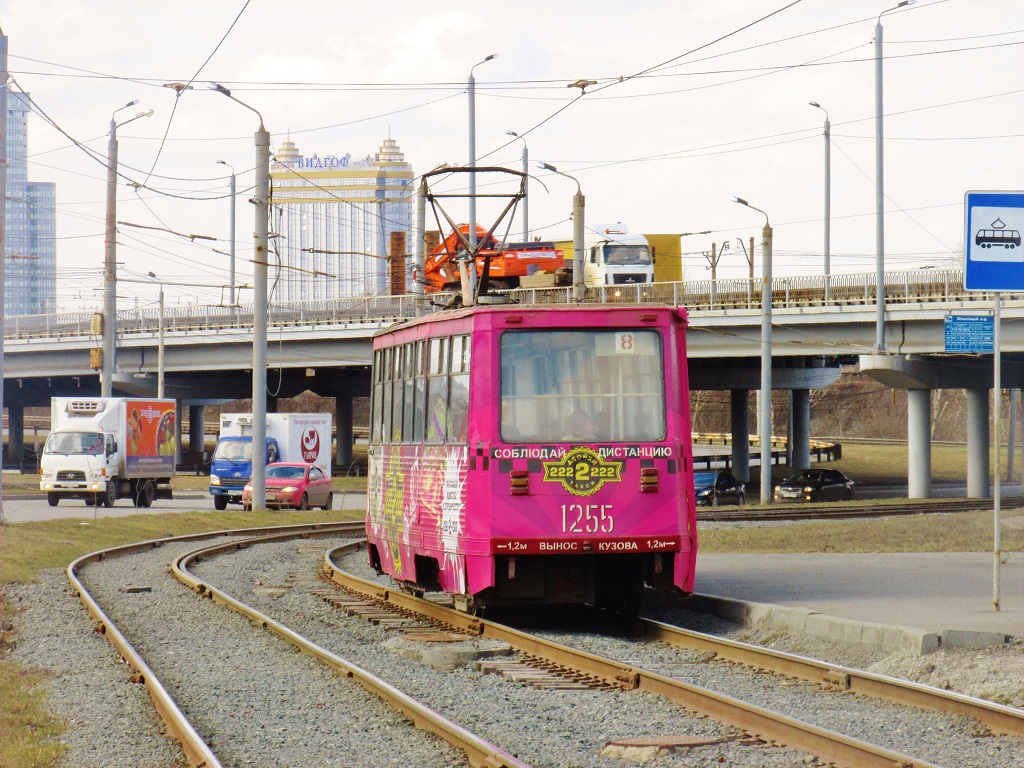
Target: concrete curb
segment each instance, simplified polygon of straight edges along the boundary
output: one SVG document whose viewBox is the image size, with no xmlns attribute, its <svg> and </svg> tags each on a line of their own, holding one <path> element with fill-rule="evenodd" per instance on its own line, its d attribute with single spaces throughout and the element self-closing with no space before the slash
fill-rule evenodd
<svg viewBox="0 0 1024 768">
<path fill-rule="evenodd" d="M 819 613 L 810 609 L 744 601 L 711 595 L 695 594 L 682 604 L 686 608 L 736 622 L 748 627 L 762 629 L 781 629 L 789 633 L 806 635 L 873 651 L 892 652 L 908 652 L 920 655 L 931 653 L 941 648 L 977 648 L 1005 644 L 1009 638 L 1001 633 L 945 630 L 938 633 L 905 626 L 888 625 L 852 620 Z"/>
</svg>

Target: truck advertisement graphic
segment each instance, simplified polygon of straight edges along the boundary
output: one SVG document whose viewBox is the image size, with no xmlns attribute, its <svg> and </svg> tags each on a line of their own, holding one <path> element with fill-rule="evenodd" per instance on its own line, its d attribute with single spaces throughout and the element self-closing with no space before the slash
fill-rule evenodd
<svg viewBox="0 0 1024 768">
<path fill-rule="evenodd" d="M 164 473 L 173 474 L 176 445 L 176 416 L 174 403 L 169 401 L 132 399 L 128 401 L 126 411 L 127 467 L 129 475 L 158 474 Z"/>
</svg>

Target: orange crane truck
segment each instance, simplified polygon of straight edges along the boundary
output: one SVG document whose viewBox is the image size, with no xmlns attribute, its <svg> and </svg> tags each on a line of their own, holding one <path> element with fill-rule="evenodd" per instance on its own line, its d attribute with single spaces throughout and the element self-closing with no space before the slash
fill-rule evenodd
<svg viewBox="0 0 1024 768">
<path fill-rule="evenodd" d="M 491 289 L 504 290 L 520 287 L 522 277 L 539 277 L 541 283 L 552 285 L 561 284 L 565 269 L 563 251 L 555 248 L 554 242 L 500 243 L 484 229 L 477 226 L 478 247 L 476 261 L 476 269 L 478 277 L 482 276 L 488 260 L 489 285 Z M 457 232 L 453 230 L 444 240 L 439 243 L 425 259 L 424 278 L 427 292 L 458 290 L 460 283 L 458 260 L 466 258 L 467 250 L 464 242 L 468 239 L 469 225 L 460 223 Z M 537 280 L 530 280 L 531 285 L 537 286 Z"/>
</svg>

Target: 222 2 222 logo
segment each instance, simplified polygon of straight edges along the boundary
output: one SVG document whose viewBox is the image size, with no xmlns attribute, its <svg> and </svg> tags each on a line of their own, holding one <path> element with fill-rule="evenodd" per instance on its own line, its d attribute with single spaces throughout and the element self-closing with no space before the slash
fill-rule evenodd
<svg viewBox="0 0 1024 768">
<path fill-rule="evenodd" d="M 621 482 L 622 461 L 607 461 L 591 449 L 584 447 L 575 447 L 559 461 L 543 462 L 544 471 L 543 482 L 561 482 L 565 489 L 576 496 L 589 496 L 597 492 L 605 482 Z"/>
</svg>

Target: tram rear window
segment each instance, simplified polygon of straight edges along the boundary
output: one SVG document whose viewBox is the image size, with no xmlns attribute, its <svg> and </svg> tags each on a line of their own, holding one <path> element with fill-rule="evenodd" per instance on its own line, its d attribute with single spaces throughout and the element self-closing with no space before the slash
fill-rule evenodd
<svg viewBox="0 0 1024 768">
<path fill-rule="evenodd" d="M 504 441 L 516 443 L 563 442 L 638 442 L 663 440 L 666 435 L 664 372 L 661 335 L 655 330 L 574 330 L 564 331 L 507 331 L 501 335 L 501 436 Z"/>
</svg>

